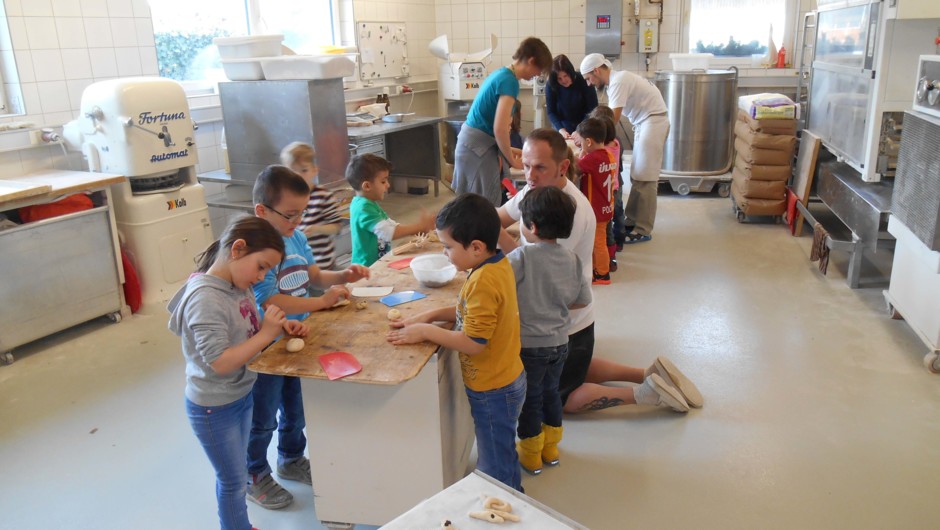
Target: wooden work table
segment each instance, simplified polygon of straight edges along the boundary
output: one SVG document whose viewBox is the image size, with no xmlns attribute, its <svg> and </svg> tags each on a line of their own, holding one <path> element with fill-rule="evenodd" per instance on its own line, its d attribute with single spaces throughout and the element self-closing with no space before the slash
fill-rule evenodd
<svg viewBox="0 0 940 530">
<path fill-rule="evenodd" d="M 350 305 L 312 313 L 305 321 L 310 328 L 303 351 L 287 353 L 285 340 L 278 341 L 249 364 L 249 369 L 268 374 L 300 376 L 307 427 L 308 446 L 317 517 L 325 527 L 347 528 L 352 524 L 382 525 L 466 476 L 474 430 L 456 353 L 428 343 L 395 347 L 386 341 L 389 308 L 375 298 L 353 299 Z M 387 255 L 371 266 L 372 277 L 349 286 L 392 286 L 395 292 L 418 290 L 428 297 L 396 306 L 405 318 L 431 308 L 454 304 L 467 273 L 461 273 L 443 288 L 420 287 L 409 267 L 398 271 L 388 267 L 388 263 L 419 254 Z M 318 356 L 333 351 L 346 351 L 356 356 L 363 368 L 359 373 L 330 382 L 318 363 Z M 441 252 L 439 242 L 426 247 L 423 252 Z M 358 310 L 354 307 L 358 300 L 368 300 L 368 309 Z"/>
<path fill-rule="evenodd" d="M 61 170 L 45 170 L 27 175 L 0 178 L 0 210 L 14 209 L 29 204 L 38 204 L 57 200 L 66 195 L 99 189 L 124 181 L 127 177 L 111 174 Z"/>
<path fill-rule="evenodd" d="M 339 381 L 373 384 L 397 385 L 414 378 L 437 350 L 438 346 L 428 342 L 395 347 L 386 341 L 386 333 L 389 328 L 387 314 L 390 308 L 374 298 L 353 298 L 349 305 L 312 313 L 304 322 L 310 327 L 304 350 L 292 354 L 286 350 L 287 338 L 280 340 L 249 364 L 249 368 L 260 373 L 322 379 L 328 379 L 318 361 L 320 355 L 336 351 L 350 352 L 359 360 L 362 370 L 358 373 L 344 378 Z M 395 306 L 405 319 L 426 310 L 456 303 L 457 296 L 467 274 L 461 271 L 449 284 L 439 288 L 427 288 L 419 285 L 410 268 L 398 270 L 387 267 L 390 262 L 419 255 L 410 253 L 397 256 L 387 255 L 371 266 L 371 277 L 349 285 L 350 290 L 359 286 L 392 286 L 395 292 L 414 290 L 427 294 L 427 298 Z M 442 247 L 438 242 L 427 248 L 428 252 L 440 252 Z M 368 308 L 361 310 L 355 308 L 358 301 L 368 301 Z"/>
</svg>

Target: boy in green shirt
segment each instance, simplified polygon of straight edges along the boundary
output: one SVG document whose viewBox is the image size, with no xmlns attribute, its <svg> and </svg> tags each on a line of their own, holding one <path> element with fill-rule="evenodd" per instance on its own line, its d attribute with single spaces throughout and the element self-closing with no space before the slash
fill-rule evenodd
<svg viewBox="0 0 940 530">
<path fill-rule="evenodd" d="M 389 188 L 389 173 L 392 166 L 386 159 L 370 153 L 353 156 L 346 170 L 346 179 L 357 193 L 350 205 L 350 220 L 352 247 L 352 263 L 366 266 L 370 266 L 390 250 L 391 240 L 420 233 L 430 233 L 435 227 L 435 214 L 423 211 L 418 222 L 411 224 L 400 224 L 390 218 L 377 202 L 383 199 Z"/>
</svg>

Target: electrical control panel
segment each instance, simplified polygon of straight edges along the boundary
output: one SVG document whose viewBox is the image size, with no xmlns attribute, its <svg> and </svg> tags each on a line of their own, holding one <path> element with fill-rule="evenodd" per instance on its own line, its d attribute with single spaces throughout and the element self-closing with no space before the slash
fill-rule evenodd
<svg viewBox="0 0 940 530">
<path fill-rule="evenodd" d="M 913 106 L 913 110 L 930 114 L 936 117 L 940 118 L 940 55 L 921 55 L 919 59 L 918 76 L 914 92 Z"/>
<path fill-rule="evenodd" d="M 623 0 L 585 0 L 585 53 L 599 53 L 611 58 L 615 58 L 621 56 L 623 8 Z"/>
<path fill-rule="evenodd" d="M 466 101 L 472 101 L 475 97 L 487 74 L 486 66 L 480 62 L 473 62 L 459 63 L 442 63 L 440 70 L 440 78 L 442 95 L 445 100 Z"/>
<path fill-rule="evenodd" d="M 540 76 L 533 79 L 533 96 L 544 96 L 546 89 L 546 85 L 548 81 L 548 76 Z"/>
<path fill-rule="evenodd" d="M 657 18 L 640 18 L 638 30 L 638 53 L 654 53 L 659 51 L 659 22 Z"/>
</svg>

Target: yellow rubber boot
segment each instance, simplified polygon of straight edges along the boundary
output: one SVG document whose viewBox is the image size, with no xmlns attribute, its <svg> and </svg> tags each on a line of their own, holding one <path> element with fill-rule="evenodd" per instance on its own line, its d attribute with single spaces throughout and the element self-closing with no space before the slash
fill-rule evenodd
<svg viewBox="0 0 940 530">
<path fill-rule="evenodd" d="M 536 475 L 542 472 L 542 460 L 540 456 L 542 452 L 544 436 L 542 432 L 533 437 L 522 439 L 517 443 L 517 451 L 521 467 L 530 474 Z"/>
<path fill-rule="evenodd" d="M 551 466 L 559 464 L 559 452 L 557 446 L 562 439 L 563 433 L 563 426 L 554 427 L 542 423 L 542 433 L 544 437 L 544 443 L 541 452 L 541 458 L 544 463 Z"/>
</svg>

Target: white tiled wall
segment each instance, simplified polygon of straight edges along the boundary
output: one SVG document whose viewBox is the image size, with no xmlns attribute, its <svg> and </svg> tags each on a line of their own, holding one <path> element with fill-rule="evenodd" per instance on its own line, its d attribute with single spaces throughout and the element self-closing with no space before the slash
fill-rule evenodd
<svg viewBox="0 0 940 530">
<path fill-rule="evenodd" d="M 547 44 L 553 55 L 565 53 L 576 67 L 585 55 L 585 0 L 435 0 L 435 26 L 437 34 L 448 33 L 452 51 L 475 51 L 487 48 L 489 33 L 496 34 L 499 42 L 493 57 L 493 65 L 505 65 L 511 63 L 511 56 L 522 39 L 531 36 L 539 37 Z M 663 19 L 660 28 L 660 53 L 651 55 L 650 75 L 658 69 L 672 69 L 668 53 L 685 51 L 680 49 L 682 27 L 681 12 L 681 0 L 662 0 Z M 634 0 L 623 0 L 623 45 L 621 58 L 614 62 L 614 68 L 642 73 L 646 72 L 645 55 L 637 53 L 637 28 L 634 17 Z M 645 0 L 640 0 L 641 17 L 654 17 L 659 15 L 660 4 L 651 4 Z M 815 0 L 800 0 L 801 11 L 797 26 L 802 20 L 802 14 L 815 8 Z M 748 70 L 741 75 L 765 75 L 764 71 Z"/>
<path fill-rule="evenodd" d="M 148 0 L 3 0 L 4 11 L 0 17 L 0 63 L 8 96 L 21 115 L 0 116 L 0 122 L 27 121 L 39 126 L 58 126 L 75 117 L 83 89 L 93 81 L 135 75 L 157 75 L 158 71 Z M 389 80 L 381 84 L 418 83 L 436 80 L 439 60 L 431 56 L 427 46 L 435 36 L 447 33 L 452 51 L 478 51 L 489 47 L 489 33 L 496 34 L 499 42 L 493 56 L 493 65 L 508 65 L 518 43 L 527 36 L 537 36 L 547 43 L 553 54 L 566 53 L 576 66 L 584 55 L 584 28 L 585 0 L 339 0 L 340 37 L 342 45 L 355 45 L 354 21 L 405 21 L 409 40 L 407 46 L 412 76 L 405 80 Z M 31 147 L 18 151 L 12 149 L 30 143 L 26 132 L 0 132 L 0 176 L 46 167 L 75 167 L 81 163 L 76 154 L 66 158 L 58 146 Z M 663 21 L 660 38 L 661 53 L 655 55 L 650 71 L 669 68 L 668 53 L 680 50 L 682 19 L 681 0 L 663 0 Z M 220 145 L 222 121 L 201 121 L 195 104 L 192 112 L 201 125 L 197 135 L 200 161 L 196 171 L 203 173 L 224 167 Z M 614 68 L 645 72 L 644 55 L 638 54 L 632 0 L 624 0 L 624 52 Z M 427 112 L 435 107 L 436 93 L 419 93 L 412 110 Z M 393 111 L 407 111 L 408 96 L 392 97 Z M 641 0 L 641 14 L 653 16 L 658 13 L 658 7 Z M 780 72 L 744 69 L 742 76 L 763 76 Z M 531 126 L 531 111 L 528 99 L 523 95 L 524 120 Z M 815 0 L 800 0 L 801 14 L 813 9 Z M 354 96 L 348 103 L 351 109 L 357 102 Z M 217 110 L 217 101 L 206 106 Z"/>
<path fill-rule="evenodd" d="M 486 49 L 489 45 L 489 34 L 494 33 L 498 39 L 498 45 L 492 58 L 491 68 L 510 64 L 512 55 L 521 40 L 530 36 L 538 37 L 546 43 L 554 56 L 565 53 L 576 67 L 585 56 L 585 0 L 435 0 L 435 34 L 448 34 L 451 49 L 460 52 L 470 52 Z M 655 71 L 672 69 L 669 53 L 682 51 L 682 0 L 662 0 L 663 20 L 660 29 L 660 52 L 651 56 L 651 63 L 647 71 L 644 54 L 638 53 L 637 27 L 634 16 L 634 0 L 623 0 L 623 45 L 621 57 L 613 62 L 614 69 L 632 71 L 651 77 Z M 777 91 L 770 76 L 796 76 L 793 70 L 771 70 L 742 68 L 739 75 L 750 77 L 768 77 L 769 83 L 750 89 L 742 89 L 741 93 L 757 91 Z M 532 128 L 534 111 L 529 91 L 523 90 L 520 96 L 523 107 L 523 133 Z M 658 17 L 660 5 L 640 0 L 641 17 Z M 815 8 L 815 0 L 797 0 L 800 4 L 800 18 L 795 22 L 799 28 L 804 13 Z M 788 50 L 793 46 L 787 43 Z"/>
<path fill-rule="evenodd" d="M 150 11 L 147 0 L 3 0 L 4 13 L 0 20 L 0 65 L 13 114 L 0 116 L 0 123 L 28 121 L 37 127 L 61 125 L 74 118 L 79 108 L 82 91 L 93 82 L 117 77 L 158 74 Z M 58 146 L 47 146 L 0 153 L 0 174 L 10 174 L 45 167 L 69 167 Z M 0 145 L 7 144 L 7 149 L 28 143 L 28 134 L 15 133 L 0 133 Z"/>
<path fill-rule="evenodd" d="M 354 22 L 359 21 L 392 22 L 404 22 L 406 27 L 408 57 L 412 81 L 436 78 L 437 66 L 437 59 L 432 56 L 428 50 L 429 43 L 437 35 L 435 25 L 435 0 L 340 0 L 340 33 L 342 45 L 355 46 Z M 388 80 L 387 84 L 394 84 L 394 80 Z M 383 80 L 378 85 L 386 84 Z"/>
</svg>

